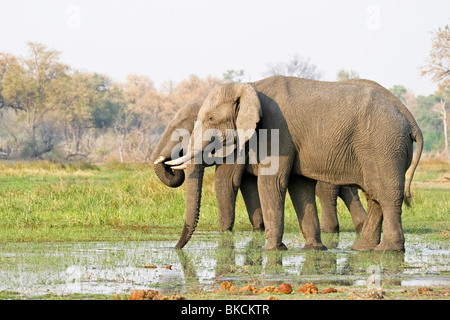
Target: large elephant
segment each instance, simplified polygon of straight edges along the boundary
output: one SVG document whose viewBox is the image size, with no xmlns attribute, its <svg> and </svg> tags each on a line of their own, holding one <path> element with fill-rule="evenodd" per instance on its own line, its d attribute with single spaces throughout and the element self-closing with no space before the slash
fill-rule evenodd
<svg viewBox="0 0 450 320">
<path fill-rule="evenodd" d="M 274 76 L 256 82 L 221 85 L 213 88 L 200 109 L 191 140 L 191 148 L 185 156 L 164 163 L 175 168 L 186 167 L 188 176 L 197 179 L 187 185 L 187 206 L 185 226 L 182 237 L 190 238 L 197 224 L 204 164 L 200 160 L 211 141 L 203 140 L 205 133 L 214 128 L 226 136 L 226 129 L 261 134 L 261 129 L 267 129 L 268 155 L 234 173 L 239 177 L 245 171 L 258 174 L 258 192 L 260 197 L 267 241 L 264 249 L 283 249 L 284 201 L 288 185 L 292 180 L 300 196 L 297 213 L 299 217 L 317 215 L 314 200 L 314 180 L 340 185 L 356 186 L 363 190 L 368 200 L 368 216 L 357 243 L 352 248 L 356 250 L 387 250 L 404 251 L 404 236 L 401 223 L 402 202 L 410 197 L 410 184 L 424 145 L 422 134 L 414 119 L 406 108 L 385 89 L 381 87 L 350 82 L 325 82 L 282 76 Z M 237 139 L 236 147 L 239 151 L 251 135 L 237 134 L 244 139 Z M 405 189 L 405 173 L 412 163 L 412 168 L 408 183 Z M 413 141 L 417 142 L 416 156 L 413 163 Z M 273 163 L 277 163 L 278 171 L 270 171 Z M 272 137 L 278 135 L 278 143 L 272 143 Z M 381 228 L 383 228 L 383 238 L 381 241 Z M 264 171 L 271 174 L 260 174 Z"/>
<path fill-rule="evenodd" d="M 219 207 L 219 222 L 222 231 L 231 231 L 234 225 L 235 215 L 235 205 L 237 189 L 240 188 L 248 212 L 249 218 L 254 230 L 264 230 L 260 201 L 257 191 L 257 182 L 256 177 L 244 172 L 240 182 L 229 181 L 232 177 L 228 176 L 228 170 L 223 169 L 227 167 L 218 167 L 215 177 L 216 194 Z M 196 101 L 182 107 L 168 124 L 152 155 L 151 159 L 154 164 L 155 172 L 160 180 L 169 187 L 180 187 L 185 179 L 184 170 L 173 170 L 163 162 L 170 160 L 173 152 L 180 154 L 179 140 L 171 138 L 176 130 L 184 129 L 191 135 L 202 101 Z M 357 189 L 344 186 L 335 186 L 319 181 L 316 185 L 316 194 L 320 201 L 322 209 L 322 218 L 321 231 L 326 232 L 339 232 L 336 207 L 339 196 L 348 207 L 357 232 L 361 231 L 363 223 L 366 217 L 366 213 L 359 199 Z"/>
</svg>

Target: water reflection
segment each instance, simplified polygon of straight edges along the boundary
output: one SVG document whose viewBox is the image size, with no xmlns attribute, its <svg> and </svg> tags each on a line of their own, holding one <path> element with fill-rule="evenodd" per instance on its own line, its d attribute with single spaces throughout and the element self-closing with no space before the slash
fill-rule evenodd
<svg viewBox="0 0 450 320">
<path fill-rule="evenodd" d="M 187 288 L 213 288 L 226 280 L 244 284 L 250 281 L 265 285 L 271 285 L 283 282 L 302 284 L 312 281 L 317 284 L 324 283 L 328 285 L 368 285 L 368 278 L 392 285 L 419 285 L 433 284 L 450 285 L 449 273 L 450 250 L 447 244 L 429 242 L 419 235 L 408 235 L 406 253 L 357 252 L 349 250 L 358 237 L 353 233 L 343 233 L 339 235 L 323 235 L 323 241 L 330 250 L 317 252 L 302 249 L 304 242 L 300 234 L 286 234 L 284 238 L 289 250 L 281 252 L 262 250 L 265 240 L 264 234 L 256 232 L 215 233 L 197 234 L 184 250 L 173 250 L 174 242 L 118 242 L 54 243 L 0 243 L 0 289 L 30 294 L 104 293 L 109 294 L 125 292 L 140 288 L 182 293 Z"/>
</svg>

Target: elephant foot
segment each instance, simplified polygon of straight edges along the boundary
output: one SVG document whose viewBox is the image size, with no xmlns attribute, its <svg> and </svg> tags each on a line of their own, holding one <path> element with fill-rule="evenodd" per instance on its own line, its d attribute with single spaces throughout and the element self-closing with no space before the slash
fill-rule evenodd
<svg viewBox="0 0 450 320">
<path fill-rule="evenodd" d="M 317 244 L 305 244 L 305 246 L 301 249 L 304 250 L 312 250 L 323 251 L 328 250 L 326 246 L 320 243 L 315 243 Z"/>
<path fill-rule="evenodd" d="M 390 251 L 403 252 L 404 254 L 405 250 L 404 243 L 402 242 L 392 242 L 383 240 L 381 243 L 376 246 L 373 250 L 376 251 Z"/>
<path fill-rule="evenodd" d="M 288 250 L 286 246 L 282 243 L 275 245 L 266 244 L 263 249 L 266 250 Z"/>
<path fill-rule="evenodd" d="M 374 242 L 361 239 L 360 239 L 353 245 L 351 249 L 353 250 L 360 251 L 370 251 L 374 249 L 374 248 L 379 244 Z"/>
</svg>

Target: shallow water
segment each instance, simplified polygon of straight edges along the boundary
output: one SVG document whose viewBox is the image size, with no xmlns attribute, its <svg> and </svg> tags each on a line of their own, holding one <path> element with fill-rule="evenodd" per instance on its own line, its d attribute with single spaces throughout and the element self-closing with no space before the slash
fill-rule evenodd
<svg viewBox="0 0 450 320">
<path fill-rule="evenodd" d="M 323 235 L 323 242 L 330 250 L 322 252 L 301 250 L 305 242 L 298 233 L 286 234 L 283 240 L 290 250 L 282 252 L 266 252 L 261 249 L 265 241 L 263 234 L 251 232 L 220 233 L 219 232 L 195 233 L 193 238 L 183 250 L 174 250 L 175 241 L 40 243 L 0 243 L 0 291 L 12 291 L 30 295 L 38 295 L 50 293 L 59 295 L 77 293 L 111 294 L 129 292 L 134 289 L 153 289 L 171 293 L 197 289 L 215 289 L 225 280 L 245 285 L 250 281 L 258 281 L 259 285 L 273 285 L 285 282 L 300 284 L 311 282 L 336 286 L 347 285 L 382 287 L 386 285 L 401 286 L 450 286 L 450 242 L 431 240 L 425 235 L 406 234 L 406 250 L 404 254 L 396 253 L 355 252 L 350 249 L 357 237 L 355 233 L 348 232 L 337 235 Z"/>
</svg>

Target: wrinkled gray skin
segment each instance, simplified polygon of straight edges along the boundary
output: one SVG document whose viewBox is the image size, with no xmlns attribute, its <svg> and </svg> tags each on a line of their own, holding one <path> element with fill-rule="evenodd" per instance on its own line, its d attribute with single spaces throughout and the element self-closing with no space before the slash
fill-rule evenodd
<svg viewBox="0 0 450 320">
<path fill-rule="evenodd" d="M 279 171 L 269 175 L 259 175 L 257 181 L 267 241 L 264 249 L 285 249 L 282 239 L 284 228 L 284 203 L 287 190 L 299 193 L 298 203 L 294 203 L 301 227 L 307 219 L 312 239 L 320 240 L 312 245 L 321 245 L 314 195 L 315 180 L 337 185 L 356 186 L 363 190 L 368 200 L 368 215 L 357 243 L 352 248 L 356 250 L 385 250 L 404 251 L 404 236 L 401 222 L 402 202 L 410 197 L 410 184 L 423 148 L 423 136 L 413 117 L 402 103 L 381 86 L 349 82 L 324 82 L 291 77 L 275 76 L 251 83 L 228 84 L 215 87 L 205 100 L 199 112 L 197 120 L 202 122 L 202 127 L 196 127 L 191 138 L 193 149 L 185 156 L 165 163 L 171 166 L 178 166 L 202 153 L 209 143 L 204 140 L 200 148 L 195 148 L 194 140 L 201 141 L 204 131 L 214 128 L 224 132 L 229 129 L 268 129 L 270 151 L 270 129 L 279 129 L 279 155 L 267 155 L 273 161 L 279 160 Z M 181 242 L 188 240 L 194 232 L 198 219 L 204 163 L 187 164 L 187 213 Z M 238 181 L 244 171 L 255 174 L 268 166 L 260 160 L 256 165 L 236 166 L 232 174 Z M 405 189 L 405 174 L 413 160 L 413 141 L 417 141 L 417 149 L 408 183 Z M 381 241 L 381 229 L 384 237 Z"/>
<path fill-rule="evenodd" d="M 235 217 L 235 206 L 237 191 L 240 186 L 247 209 L 250 221 L 255 231 L 263 231 L 264 227 L 259 196 L 257 192 L 257 177 L 244 172 L 239 185 L 234 184 L 226 181 L 233 178 L 227 175 L 229 170 L 217 170 L 215 177 L 216 195 L 219 206 L 219 221 L 222 231 L 231 231 L 234 225 Z M 194 122 L 197 118 L 198 112 L 202 104 L 202 100 L 185 105 L 181 108 L 167 126 L 165 131 L 154 151 L 151 158 L 152 162 L 159 160 L 154 166 L 155 171 L 159 179 L 168 186 L 173 187 L 181 186 L 184 181 L 184 171 L 178 170 L 171 170 L 169 166 L 164 165 L 163 161 L 167 161 L 171 159 L 171 152 L 179 144 L 178 140 L 171 138 L 173 132 L 178 129 L 185 129 L 191 133 Z M 322 218 L 321 231 L 335 233 L 339 232 L 339 227 L 336 208 L 338 195 L 347 206 L 351 214 L 356 229 L 358 233 L 361 231 L 363 223 L 366 217 L 366 213 L 360 201 L 358 194 L 357 189 L 344 186 L 336 186 L 321 182 L 317 182 L 316 187 L 316 194 L 319 198 L 322 208 Z"/>
</svg>

